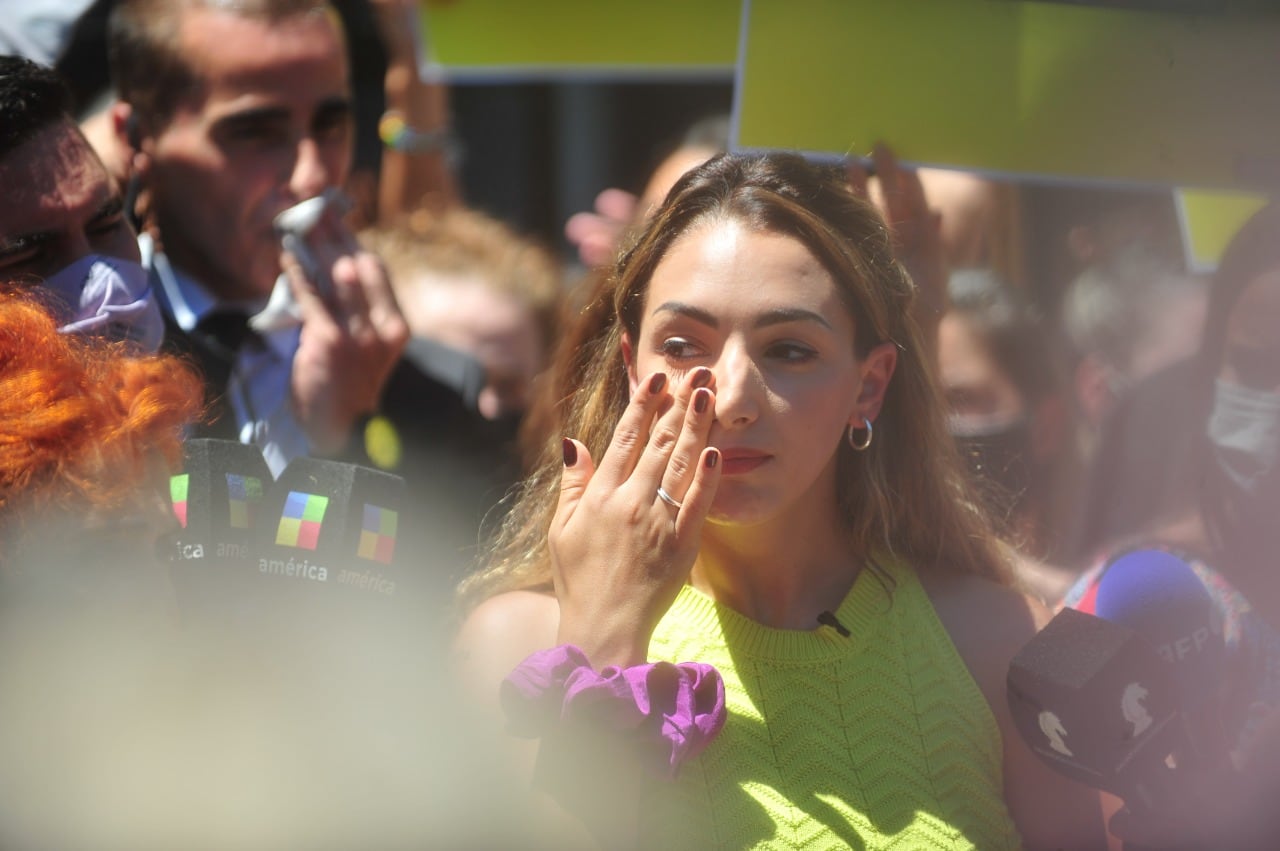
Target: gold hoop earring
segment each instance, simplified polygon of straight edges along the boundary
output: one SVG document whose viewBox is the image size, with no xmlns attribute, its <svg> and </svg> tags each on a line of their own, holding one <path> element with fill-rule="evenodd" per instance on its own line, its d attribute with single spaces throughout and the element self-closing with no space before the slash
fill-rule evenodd
<svg viewBox="0 0 1280 851">
<path fill-rule="evenodd" d="M 873 430 L 871 421 L 863 416 L 863 427 L 865 431 L 865 438 L 859 442 L 855 440 L 855 429 L 853 424 L 851 423 L 848 428 L 846 437 L 849 444 L 855 451 L 864 451 L 868 449 L 872 442 L 873 434 Z"/>
</svg>

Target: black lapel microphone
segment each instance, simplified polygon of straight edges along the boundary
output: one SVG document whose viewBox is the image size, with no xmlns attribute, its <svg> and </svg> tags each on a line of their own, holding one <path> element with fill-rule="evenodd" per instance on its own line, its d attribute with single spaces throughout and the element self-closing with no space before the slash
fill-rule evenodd
<svg viewBox="0 0 1280 851">
<path fill-rule="evenodd" d="M 850 637 L 851 633 L 836 617 L 832 612 L 828 610 L 820 613 L 817 617 L 817 621 L 820 625 L 829 626 L 836 630 L 839 635 L 846 638 Z"/>
</svg>

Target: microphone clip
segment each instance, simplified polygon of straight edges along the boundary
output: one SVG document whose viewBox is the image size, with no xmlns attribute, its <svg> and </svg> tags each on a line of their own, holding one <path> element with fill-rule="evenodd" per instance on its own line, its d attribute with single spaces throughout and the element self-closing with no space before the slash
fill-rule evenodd
<svg viewBox="0 0 1280 851">
<path fill-rule="evenodd" d="M 851 633 L 836 617 L 831 611 L 823 611 L 817 617 L 817 622 L 821 625 L 832 627 L 840 635 L 845 638 L 849 638 Z"/>
</svg>

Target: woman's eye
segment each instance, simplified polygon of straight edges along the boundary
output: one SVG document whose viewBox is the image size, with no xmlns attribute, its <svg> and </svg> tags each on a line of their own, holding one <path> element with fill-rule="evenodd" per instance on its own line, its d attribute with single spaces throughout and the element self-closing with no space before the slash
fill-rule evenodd
<svg viewBox="0 0 1280 851">
<path fill-rule="evenodd" d="M 769 357 L 791 363 L 805 363 L 817 357 L 817 352 L 810 347 L 794 343 L 778 343 L 769 347 L 767 351 Z"/>
<path fill-rule="evenodd" d="M 673 360 L 678 360 L 692 358 L 700 354 L 700 350 L 691 342 L 682 338 L 673 337 L 663 341 L 659 348 L 662 355 Z"/>
</svg>

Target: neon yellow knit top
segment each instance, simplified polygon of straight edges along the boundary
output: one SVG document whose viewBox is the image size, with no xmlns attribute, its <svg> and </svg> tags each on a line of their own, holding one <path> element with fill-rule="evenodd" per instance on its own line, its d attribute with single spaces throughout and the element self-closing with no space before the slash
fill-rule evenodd
<svg viewBox="0 0 1280 851">
<path fill-rule="evenodd" d="M 1021 843 L 1002 796 L 1002 742 L 995 720 L 912 570 L 881 559 L 886 577 L 865 569 L 834 615 L 852 634 L 845 638 L 829 625 L 808 632 L 766 628 L 686 586 L 655 632 L 650 660 L 697 661 L 714 664 L 724 677 L 729 717 L 723 731 L 699 758 L 684 765 L 676 782 L 655 784 L 641 807 L 641 848 L 921 849 L 1011 849 Z"/>
</svg>

